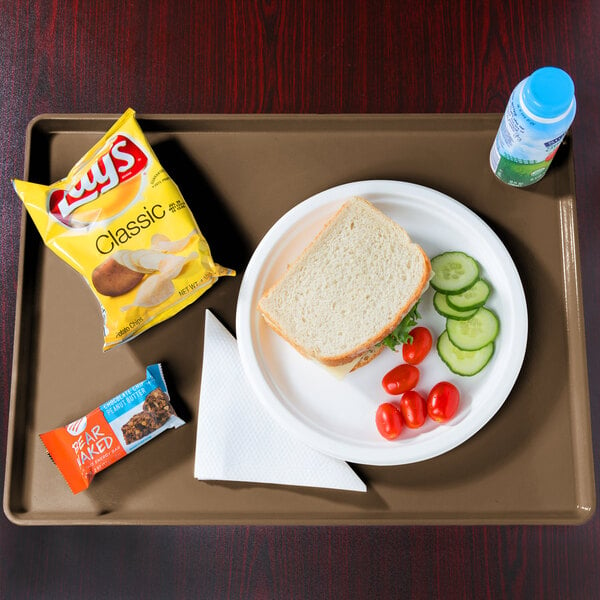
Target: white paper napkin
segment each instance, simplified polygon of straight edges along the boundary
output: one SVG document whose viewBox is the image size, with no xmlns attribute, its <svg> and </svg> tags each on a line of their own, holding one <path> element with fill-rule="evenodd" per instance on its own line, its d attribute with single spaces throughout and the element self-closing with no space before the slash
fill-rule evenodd
<svg viewBox="0 0 600 600">
<path fill-rule="evenodd" d="M 252 390 L 245 376 L 240 359 L 236 340 L 211 312 L 206 310 L 204 352 L 199 407 L 194 476 L 200 480 L 236 481 L 330 488 L 365 492 L 367 487 L 345 462 L 325 455 L 297 440 L 272 419 Z"/>
</svg>

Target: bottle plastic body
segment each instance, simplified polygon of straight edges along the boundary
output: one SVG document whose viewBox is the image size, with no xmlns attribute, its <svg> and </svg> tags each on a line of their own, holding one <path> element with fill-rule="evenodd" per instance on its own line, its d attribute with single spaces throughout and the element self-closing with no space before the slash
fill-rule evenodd
<svg viewBox="0 0 600 600">
<path fill-rule="evenodd" d="M 573 84 L 570 78 L 564 71 L 551 67 L 546 67 L 535 72 L 516 86 L 510 97 L 500 126 L 490 153 L 490 166 L 498 178 L 507 184 L 519 187 L 527 186 L 537 182 L 544 176 L 575 116 L 576 106 Z M 544 85 L 538 84 L 541 76 Z"/>
</svg>

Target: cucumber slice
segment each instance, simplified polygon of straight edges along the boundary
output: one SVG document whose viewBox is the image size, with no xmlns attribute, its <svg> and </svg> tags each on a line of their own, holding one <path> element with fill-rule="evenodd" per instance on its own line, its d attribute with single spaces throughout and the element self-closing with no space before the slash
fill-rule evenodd
<svg viewBox="0 0 600 600">
<path fill-rule="evenodd" d="M 460 311 L 453 308 L 449 305 L 447 296 L 439 292 L 435 292 L 433 299 L 433 304 L 436 311 L 441 315 L 447 318 L 450 318 L 458 320 L 466 320 L 472 317 L 476 314 L 478 309 L 474 309 L 470 311 Z"/>
<path fill-rule="evenodd" d="M 480 372 L 489 362 L 494 352 L 494 343 L 491 342 L 482 348 L 472 351 L 467 351 L 457 348 L 450 340 L 446 329 L 437 340 L 437 350 L 440 357 L 443 361 L 453 373 L 463 376 L 472 376 Z"/>
<path fill-rule="evenodd" d="M 462 350 L 477 350 L 487 345 L 495 340 L 499 331 L 499 321 L 495 314 L 486 308 L 481 308 L 477 310 L 476 314 L 467 320 L 447 319 L 446 329 L 450 340 L 455 346 Z"/>
<path fill-rule="evenodd" d="M 482 307 L 487 300 L 490 294 L 490 288 L 486 281 L 479 279 L 467 290 L 460 294 L 455 294 L 447 296 L 447 301 L 450 307 L 458 311 L 468 311 Z"/>
<path fill-rule="evenodd" d="M 434 275 L 430 282 L 431 286 L 437 291 L 448 294 L 459 294 L 469 289 L 479 278 L 479 267 L 476 261 L 468 255 L 462 252 L 454 251 L 441 254 L 435 257 L 431 260 L 431 264 Z"/>
</svg>

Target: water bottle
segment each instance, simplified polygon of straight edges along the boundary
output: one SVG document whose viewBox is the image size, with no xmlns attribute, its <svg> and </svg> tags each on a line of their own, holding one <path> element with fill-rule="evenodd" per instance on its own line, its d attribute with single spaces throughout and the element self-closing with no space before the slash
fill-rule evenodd
<svg viewBox="0 0 600 600">
<path fill-rule="evenodd" d="M 500 180 L 512 186 L 523 187 L 537 182 L 544 176 L 575 116 L 576 106 L 573 81 L 565 71 L 555 67 L 544 67 L 535 71 L 516 86 L 509 99 L 505 112 L 490 153 L 490 163 L 492 170 Z"/>
</svg>

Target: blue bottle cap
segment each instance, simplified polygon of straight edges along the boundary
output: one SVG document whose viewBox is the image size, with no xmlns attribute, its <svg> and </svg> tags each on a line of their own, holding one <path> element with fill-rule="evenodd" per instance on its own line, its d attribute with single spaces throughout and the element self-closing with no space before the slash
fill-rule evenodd
<svg viewBox="0 0 600 600">
<path fill-rule="evenodd" d="M 560 116 L 568 111 L 574 98 L 574 85 L 570 76 L 564 70 L 554 67 L 543 67 L 533 72 L 527 79 L 524 86 L 522 97 L 526 107 L 529 111 L 538 117 L 552 119 Z"/>
</svg>

